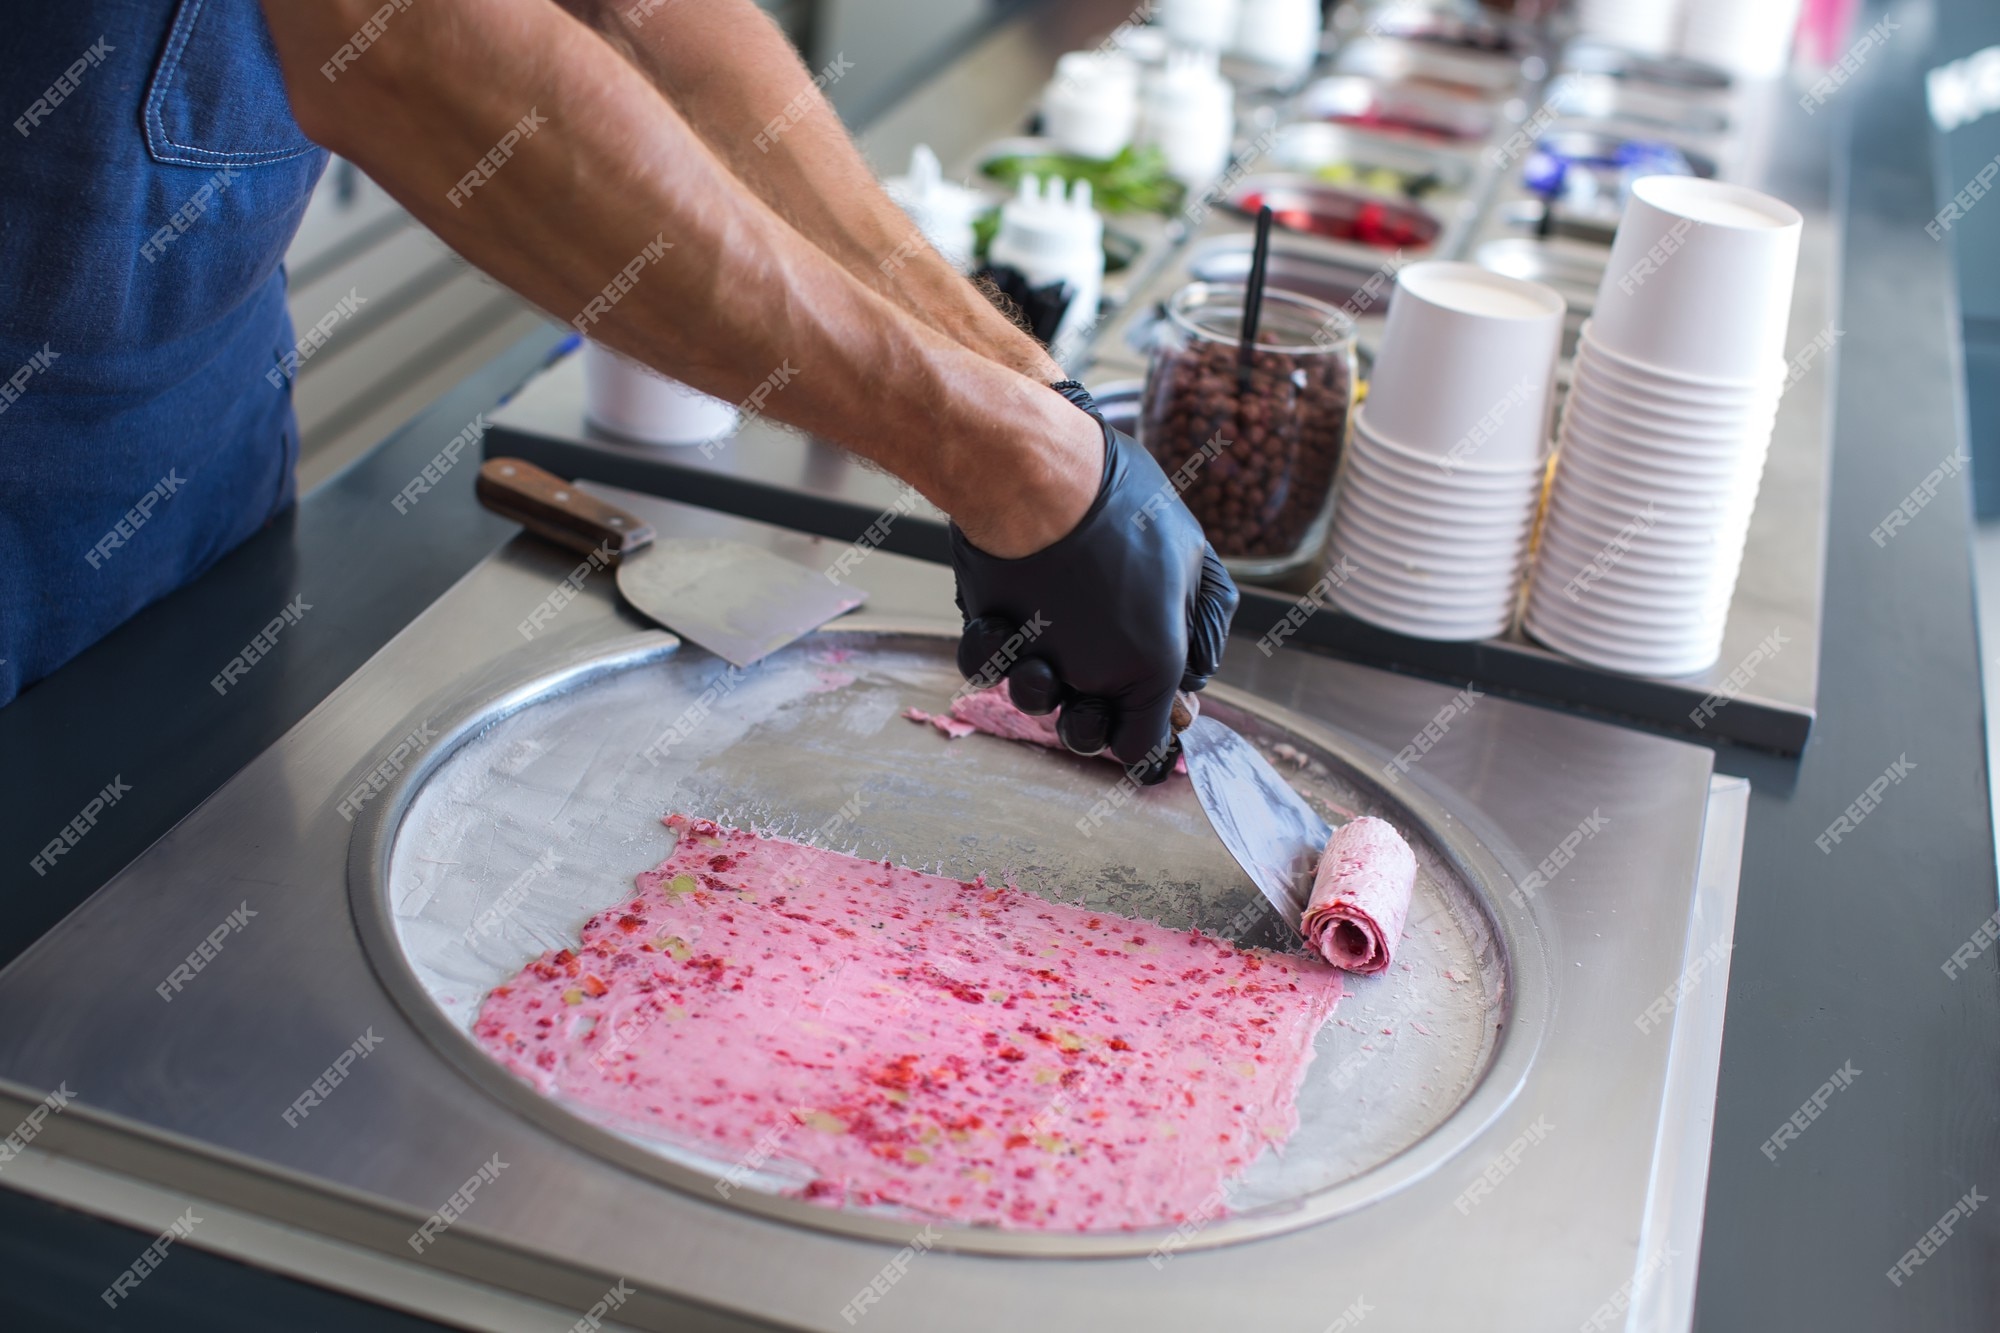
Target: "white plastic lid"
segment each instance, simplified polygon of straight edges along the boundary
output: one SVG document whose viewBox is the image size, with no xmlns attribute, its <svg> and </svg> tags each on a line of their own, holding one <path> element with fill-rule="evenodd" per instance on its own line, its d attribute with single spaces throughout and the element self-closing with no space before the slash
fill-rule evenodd
<svg viewBox="0 0 2000 1333">
<path fill-rule="evenodd" d="M 927 144 L 919 144 L 913 149 L 907 174 L 884 181 L 884 190 L 920 222 L 933 218 L 945 225 L 967 224 L 984 206 L 984 200 L 978 192 L 944 179 L 939 159 Z"/>
<path fill-rule="evenodd" d="M 1015 197 L 1003 205 L 994 250 L 1003 254 L 1010 251 L 1043 259 L 1081 262 L 1083 258 L 1101 253 L 1102 220 L 1091 205 L 1091 187 L 1087 181 L 1078 181 L 1066 191 L 1064 181 L 1053 177 L 1045 183 L 1033 174 L 1022 177 Z"/>
<path fill-rule="evenodd" d="M 1093 91 L 1124 93 L 1136 87 L 1139 70 L 1131 61 L 1116 53 L 1095 51 L 1076 51 L 1064 54 L 1058 60 L 1054 79 L 1056 83 Z"/>
</svg>

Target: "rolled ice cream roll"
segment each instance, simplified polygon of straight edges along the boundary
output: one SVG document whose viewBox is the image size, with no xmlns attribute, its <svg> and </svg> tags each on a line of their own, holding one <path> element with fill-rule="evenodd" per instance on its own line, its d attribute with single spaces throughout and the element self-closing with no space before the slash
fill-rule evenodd
<svg viewBox="0 0 2000 1333">
<path fill-rule="evenodd" d="M 1361 975 L 1386 970 L 1407 918 L 1416 875 L 1416 860 L 1408 844 L 1387 821 L 1361 815 L 1334 831 L 1320 860 L 1301 929 L 1306 941 L 1331 963 Z"/>
</svg>

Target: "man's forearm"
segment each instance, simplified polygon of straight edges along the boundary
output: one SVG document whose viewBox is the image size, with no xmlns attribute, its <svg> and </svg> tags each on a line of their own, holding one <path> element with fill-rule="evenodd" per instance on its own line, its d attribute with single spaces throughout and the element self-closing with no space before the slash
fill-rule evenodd
<svg viewBox="0 0 2000 1333">
<path fill-rule="evenodd" d="M 331 76 L 324 65 L 372 11 L 344 0 L 264 0 L 297 116 L 310 135 L 354 160 L 461 254 L 543 308 L 573 319 L 593 337 L 714 395 L 739 401 L 782 364 L 794 364 L 797 378 L 765 406 L 770 415 L 853 449 L 909 481 L 999 554 L 1039 548 L 1073 525 L 1094 492 L 1101 453 L 1091 424 L 1053 394 L 1028 392 L 1021 377 L 902 313 L 799 234 L 740 182 L 638 72 L 594 34 L 544 0 L 432 0 L 396 14 L 392 26 Z M 539 121 L 483 179 L 476 168 L 529 116 Z"/>
<path fill-rule="evenodd" d="M 1059 379 L 1062 372 L 1039 343 L 1011 322 L 927 243 L 912 222 L 881 188 L 828 101 L 781 31 L 751 0 L 674 0 L 657 7 L 640 0 L 560 0 L 618 44 L 663 91 L 710 148 L 760 197 L 852 274 L 903 308 L 960 343 L 1040 381 Z"/>
</svg>

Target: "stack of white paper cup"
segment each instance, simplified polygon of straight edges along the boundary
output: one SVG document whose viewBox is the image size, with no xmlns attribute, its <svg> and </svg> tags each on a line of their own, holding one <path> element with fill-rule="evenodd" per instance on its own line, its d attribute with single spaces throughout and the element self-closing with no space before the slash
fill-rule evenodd
<svg viewBox="0 0 2000 1333">
<path fill-rule="evenodd" d="M 1593 320 L 1583 327 L 1526 613 L 1527 630 L 1547 645 L 1605 668 L 1649 675 L 1682 675 L 1706 669 L 1717 659 L 1786 372 L 1783 353 L 1801 226 L 1796 209 L 1748 189 L 1700 179 L 1661 176 L 1638 181 L 1617 235 Z"/>
<path fill-rule="evenodd" d="M 1801 6 L 1800 0 L 1685 0 L 1677 50 L 1682 55 L 1748 78 L 1773 78 L 1783 73 L 1789 62 Z"/>
<path fill-rule="evenodd" d="M 1552 289 L 1462 263 L 1428 262 L 1405 266 L 1398 276 L 1366 403 L 1359 412 L 1342 469 L 1330 548 L 1337 572 L 1332 598 L 1344 611 L 1382 627 L 1425 639 L 1485 639 L 1506 631 L 1511 622 L 1542 489 L 1553 384 L 1565 312 L 1564 300 Z"/>
<path fill-rule="evenodd" d="M 1578 0 L 1576 18 L 1580 33 L 1635 52 L 1663 56 L 1673 51 L 1681 0 Z M 1724 3 L 1755 7 L 1771 0 L 1720 0 Z"/>
<path fill-rule="evenodd" d="M 701 444 L 733 433 L 740 419 L 736 407 L 670 378 L 597 343 L 584 342 L 585 410 L 587 421 L 602 430 L 641 443 L 667 445 Z"/>
</svg>

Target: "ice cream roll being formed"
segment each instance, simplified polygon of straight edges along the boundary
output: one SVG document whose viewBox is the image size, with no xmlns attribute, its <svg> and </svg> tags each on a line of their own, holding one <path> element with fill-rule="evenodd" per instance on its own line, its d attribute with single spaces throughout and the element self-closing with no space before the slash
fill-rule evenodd
<svg viewBox="0 0 2000 1333">
<path fill-rule="evenodd" d="M 1359 974 L 1375 974 L 1387 969 L 1407 918 L 1416 875 L 1416 862 L 1410 847 L 1386 820 L 1361 815 L 1334 831 L 1317 867 L 1313 888 L 1300 928 L 1307 942 L 1332 964 Z"/>
</svg>

